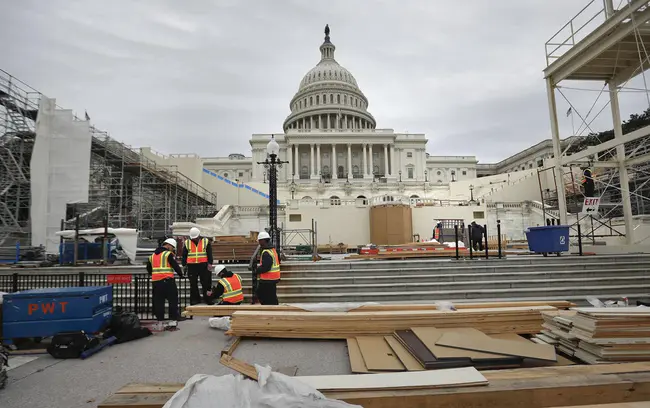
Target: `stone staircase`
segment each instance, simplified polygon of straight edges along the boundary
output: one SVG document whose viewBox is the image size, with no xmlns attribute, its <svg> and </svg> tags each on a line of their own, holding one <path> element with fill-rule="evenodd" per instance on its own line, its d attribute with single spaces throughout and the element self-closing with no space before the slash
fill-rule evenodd
<svg viewBox="0 0 650 408">
<path fill-rule="evenodd" d="M 460 301 L 545 299 L 570 300 L 584 305 L 586 297 L 593 296 L 603 299 L 617 299 L 624 296 L 632 300 L 650 297 L 650 254 L 633 255 L 543 258 L 534 256 L 502 260 L 446 261 L 428 260 L 352 262 L 288 263 L 283 265 L 282 281 L 278 286 L 278 296 L 281 303 L 326 302 L 430 302 L 440 300 Z M 247 298 L 250 293 L 250 273 L 241 265 L 230 268 L 242 276 Z"/>
</svg>

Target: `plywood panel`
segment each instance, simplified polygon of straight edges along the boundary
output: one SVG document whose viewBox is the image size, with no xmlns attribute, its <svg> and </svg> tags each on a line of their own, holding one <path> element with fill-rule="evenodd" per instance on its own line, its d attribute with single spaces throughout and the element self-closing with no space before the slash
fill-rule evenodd
<svg viewBox="0 0 650 408">
<path fill-rule="evenodd" d="M 404 371 L 405 367 L 404 366 L 385 340 L 383 336 L 362 336 L 356 338 L 362 356 L 365 364 L 368 370 L 383 371 Z"/>
<path fill-rule="evenodd" d="M 447 332 L 437 341 L 437 345 L 466 349 L 510 356 L 515 356 L 550 361 L 556 361 L 556 357 L 555 348 L 550 345 L 541 345 L 532 343 L 528 344 L 519 341 L 496 339 L 485 336 L 478 336 L 465 333 Z"/>
<path fill-rule="evenodd" d="M 365 364 L 360 350 L 357 342 L 356 338 L 348 338 L 347 343 L 350 365 L 352 373 L 367 373 L 369 372 Z"/>
<path fill-rule="evenodd" d="M 395 354 L 408 371 L 421 371 L 425 369 L 412 354 L 393 336 L 385 336 L 385 340 L 389 345 Z"/>
<path fill-rule="evenodd" d="M 419 371 L 396 373 L 321 376 L 294 377 L 320 391 L 335 391 L 358 390 L 368 391 L 375 390 L 422 389 L 468 386 L 488 385 L 484 376 L 473 367 L 468 368 L 446 369 L 430 371 Z"/>
</svg>

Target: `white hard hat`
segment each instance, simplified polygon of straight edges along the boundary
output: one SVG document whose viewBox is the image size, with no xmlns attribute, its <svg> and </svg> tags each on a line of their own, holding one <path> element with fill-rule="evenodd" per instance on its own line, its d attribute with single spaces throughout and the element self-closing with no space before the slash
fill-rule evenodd
<svg viewBox="0 0 650 408">
<path fill-rule="evenodd" d="M 227 268 L 224 265 L 220 264 L 215 266 L 213 272 L 217 274 Z"/>
<path fill-rule="evenodd" d="M 269 234 L 265 231 L 263 231 L 258 234 L 258 240 L 269 239 L 271 238 Z"/>
<path fill-rule="evenodd" d="M 164 241 L 164 244 L 168 244 L 172 246 L 175 250 L 177 247 L 177 243 L 175 239 L 173 238 L 169 238 Z"/>
<path fill-rule="evenodd" d="M 193 239 L 199 237 L 200 233 L 200 231 L 198 228 L 194 227 L 192 227 L 189 232 L 189 235 L 191 239 Z"/>
</svg>

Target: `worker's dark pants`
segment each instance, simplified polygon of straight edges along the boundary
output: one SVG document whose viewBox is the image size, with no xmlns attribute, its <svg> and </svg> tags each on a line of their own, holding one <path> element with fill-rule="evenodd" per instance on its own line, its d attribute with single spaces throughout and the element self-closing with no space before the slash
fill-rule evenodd
<svg viewBox="0 0 650 408">
<path fill-rule="evenodd" d="M 257 297 L 259 301 L 262 305 L 277 305 L 279 304 L 277 296 L 277 281 L 267 281 L 258 279 L 257 288 Z"/>
<path fill-rule="evenodd" d="M 222 300 L 222 301 L 219 302 L 218 305 L 239 305 L 243 302 L 238 302 L 234 303 L 226 302 Z"/>
<path fill-rule="evenodd" d="M 201 298 L 207 304 L 212 304 L 214 303 L 211 298 L 207 296 L 207 292 L 211 290 L 212 286 L 212 273 L 208 269 L 208 263 L 201 263 L 199 264 L 188 264 L 188 275 L 190 283 L 190 305 L 201 303 Z M 200 293 L 198 286 L 200 280 L 202 290 Z"/>
<path fill-rule="evenodd" d="M 473 250 L 478 251 L 483 251 L 484 249 L 482 237 L 478 238 L 476 238 L 472 240 L 473 242 L 472 241 Z"/>
<path fill-rule="evenodd" d="M 165 301 L 168 301 L 169 305 L 169 318 L 172 320 L 176 320 L 180 317 L 178 299 L 178 291 L 175 279 L 171 278 L 152 282 L 153 290 L 153 308 L 156 319 L 159 321 L 165 320 Z"/>
<path fill-rule="evenodd" d="M 588 180 L 584 183 L 583 184 L 585 197 L 594 197 L 595 193 L 595 185 L 594 181 L 590 180 Z"/>
</svg>

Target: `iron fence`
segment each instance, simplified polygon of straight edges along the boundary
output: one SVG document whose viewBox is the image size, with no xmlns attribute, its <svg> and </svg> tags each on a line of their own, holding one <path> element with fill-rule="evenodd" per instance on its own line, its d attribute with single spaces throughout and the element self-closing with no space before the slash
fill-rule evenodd
<svg viewBox="0 0 650 408">
<path fill-rule="evenodd" d="M 111 274 L 82 272 L 76 273 L 32 273 L 26 272 L 0 273 L 0 292 L 13 293 L 26 290 L 54 288 L 102 286 L 111 286 L 113 294 L 113 308 L 119 308 L 123 311 L 136 313 L 142 319 L 154 319 L 152 303 L 152 287 L 150 277 L 145 273 L 115 273 Z M 179 294 L 179 306 L 182 312 L 189 303 L 189 280 L 176 278 Z"/>
</svg>

